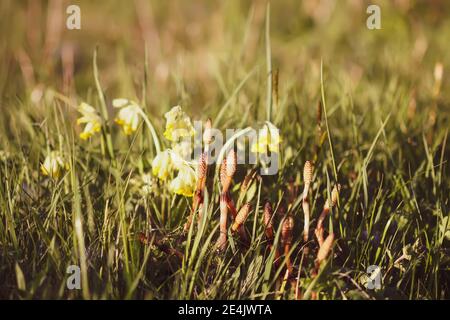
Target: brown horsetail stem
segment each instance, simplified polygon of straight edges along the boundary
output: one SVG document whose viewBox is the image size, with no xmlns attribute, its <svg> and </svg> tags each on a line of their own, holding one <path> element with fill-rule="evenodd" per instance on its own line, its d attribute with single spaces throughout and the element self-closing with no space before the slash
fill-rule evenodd
<svg viewBox="0 0 450 320">
<path fill-rule="evenodd" d="M 227 196 L 223 194 L 220 197 L 220 226 L 219 224 L 220 234 L 216 244 L 216 248 L 220 251 L 224 251 L 226 249 L 227 243 L 227 229 L 228 211 Z"/>
<path fill-rule="evenodd" d="M 328 199 L 325 203 L 323 210 L 320 216 L 319 217 L 315 231 L 315 234 L 318 241 L 320 247 L 322 246 L 324 241 L 323 232 L 324 232 L 323 223 L 326 217 L 329 213 L 331 208 L 336 205 L 338 201 L 339 193 L 341 187 L 338 183 L 338 185 L 335 185 L 332 191 L 331 195 L 331 199 Z"/>
<path fill-rule="evenodd" d="M 208 169 L 207 160 L 208 160 L 208 156 L 206 152 L 205 152 L 201 154 L 198 165 L 197 170 L 197 189 L 203 190 L 205 186 Z"/>
<path fill-rule="evenodd" d="M 222 186 L 221 195 L 221 205 L 222 207 L 226 204 L 227 209 L 231 212 L 234 222 L 232 226 L 232 231 L 234 232 L 238 231 L 239 236 L 243 243 L 247 244 L 248 240 L 246 232 L 243 224 L 249 213 L 251 209 L 249 204 L 244 205 L 241 209 L 237 212 L 234 202 L 230 195 L 229 189 L 234 175 L 236 171 L 237 165 L 237 157 L 235 151 L 231 150 L 228 154 L 226 158 L 223 159 L 220 169 L 220 182 Z M 221 214 L 224 209 L 221 209 Z M 225 236 L 221 236 L 222 238 Z M 222 213 L 221 218 L 222 220 Z"/>
<path fill-rule="evenodd" d="M 207 166 L 208 159 L 208 155 L 205 151 L 200 157 L 197 169 L 197 185 L 195 194 L 199 194 L 199 197 L 194 197 L 193 209 L 192 214 L 195 214 L 195 210 L 199 211 L 198 212 L 198 224 L 200 224 L 202 219 L 204 192 L 206 185 L 206 180 L 208 169 L 208 164 Z M 199 201 L 197 207 L 195 205 L 195 201 Z"/>
<path fill-rule="evenodd" d="M 195 212 L 200 211 L 199 209 L 201 204 L 203 200 L 203 195 L 202 191 L 197 189 L 194 193 L 193 198 L 193 204 L 190 213 L 186 222 L 184 225 L 184 230 L 186 233 L 189 229 L 191 225 Z"/>
<path fill-rule="evenodd" d="M 291 215 L 287 215 L 283 221 L 281 233 L 281 242 L 283 246 L 284 249 L 285 261 L 288 273 L 289 278 L 292 274 L 293 268 L 290 257 L 290 253 L 293 237 L 294 220 L 292 216 Z"/>
<path fill-rule="evenodd" d="M 226 170 L 226 156 L 222 161 L 220 169 L 220 182 L 222 186 L 222 192 L 224 192 L 224 188 L 223 187 L 227 179 Z"/>
<path fill-rule="evenodd" d="M 304 221 L 303 238 L 304 242 L 307 242 L 309 237 L 310 214 L 310 208 L 308 196 L 311 183 L 312 183 L 313 171 L 313 167 L 310 161 L 306 161 L 303 172 L 304 184 L 304 188 L 302 196 L 302 207 L 304 214 Z"/>
<path fill-rule="evenodd" d="M 207 152 L 203 152 L 200 157 L 197 169 L 197 183 L 193 198 L 193 202 L 191 211 L 187 221 L 184 226 L 184 230 L 186 233 L 189 229 L 193 219 L 195 212 L 199 211 L 199 218 L 198 220 L 200 224 L 201 219 L 201 212 L 200 208 L 203 201 L 204 191 L 206 184 L 206 180 L 208 168 L 207 162 L 208 160 Z"/>
<path fill-rule="evenodd" d="M 321 264 L 328 256 L 333 246 L 334 240 L 334 233 L 330 233 L 323 243 L 319 250 L 317 254 L 316 260 L 314 262 L 314 267 L 311 273 L 311 278 L 316 278 L 318 275 L 320 268 Z M 318 297 L 318 293 L 316 291 L 312 291 L 311 294 L 311 299 L 315 301 Z"/>
<path fill-rule="evenodd" d="M 206 186 L 206 180 L 208 172 L 208 162 L 209 146 L 211 142 L 212 138 L 211 125 L 211 120 L 207 119 L 205 126 L 205 131 L 203 135 L 203 141 L 205 146 L 204 151 L 201 155 L 199 161 L 197 169 L 197 182 L 195 192 L 194 192 L 192 208 L 187 221 L 184 226 L 184 230 L 186 233 L 189 229 L 193 219 L 194 214 L 198 211 L 198 222 L 200 225 L 201 219 L 202 206 L 204 194 L 204 190 Z"/>
<path fill-rule="evenodd" d="M 231 212 L 233 220 L 234 218 L 235 220 L 238 213 L 238 212 L 235 205 L 233 200 L 230 198 L 229 193 L 224 193 L 225 196 L 226 194 L 228 208 Z"/>
<path fill-rule="evenodd" d="M 268 200 L 265 204 L 264 208 L 263 215 L 265 230 L 265 234 L 267 241 L 267 246 L 269 251 L 271 251 L 273 247 L 275 250 L 275 257 L 274 262 L 276 266 L 278 265 L 280 254 L 278 247 L 273 245 L 274 238 L 273 221 L 273 211 L 272 206 Z"/>
</svg>

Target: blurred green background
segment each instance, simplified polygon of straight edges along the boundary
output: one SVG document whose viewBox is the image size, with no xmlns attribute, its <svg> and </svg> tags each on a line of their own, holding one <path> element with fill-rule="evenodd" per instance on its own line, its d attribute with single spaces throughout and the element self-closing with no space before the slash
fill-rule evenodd
<svg viewBox="0 0 450 320">
<path fill-rule="evenodd" d="M 92 57 L 95 46 L 99 45 L 99 64 L 102 81 L 107 93 L 129 95 L 131 88 L 137 93 L 143 77 L 145 49 L 147 45 L 149 67 L 148 98 L 152 107 L 166 109 L 167 105 L 188 99 L 190 107 L 200 109 L 208 105 L 218 96 L 232 90 L 233 77 L 265 63 L 264 26 L 266 1 L 147 1 L 143 0 L 125 1 L 25 1 L 3 0 L 0 4 L 0 70 L 0 89 L 3 109 L 8 99 L 23 98 L 34 92 L 37 98 L 42 88 L 51 87 L 67 94 L 85 95 L 88 88 L 93 86 Z M 361 78 L 371 77 L 381 79 L 386 70 L 395 71 L 399 78 L 411 83 L 432 82 L 432 68 L 437 61 L 449 65 L 449 59 L 450 2 L 443 0 L 422 1 L 404 0 L 387 1 L 333 0 L 285 0 L 271 2 L 271 36 L 273 64 L 279 71 L 282 88 L 291 85 L 312 95 L 316 95 L 318 70 L 322 58 L 326 66 L 345 72 L 349 84 L 356 87 Z M 372 3 L 380 5 L 382 16 L 382 30 L 367 30 L 366 25 L 366 7 Z M 69 30 L 65 27 L 67 15 L 66 9 L 72 3 L 81 7 L 81 30 Z"/>
</svg>

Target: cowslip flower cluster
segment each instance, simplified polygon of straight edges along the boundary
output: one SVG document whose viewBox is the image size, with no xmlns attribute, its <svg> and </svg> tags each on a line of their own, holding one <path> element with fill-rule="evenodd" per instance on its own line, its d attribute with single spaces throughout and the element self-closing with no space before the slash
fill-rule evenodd
<svg viewBox="0 0 450 320">
<path fill-rule="evenodd" d="M 139 116 L 141 112 L 141 107 L 134 101 L 122 98 L 114 99 L 112 103 L 114 107 L 120 109 L 116 118 L 115 117 L 115 122 L 122 127 L 123 130 L 126 135 L 130 135 L 137 130 L 139 123 Z"/>
<path fill-rule="evenodd" d="M 120 109 L 115 119 L 115 121 L 123 130 L 126 135 L 130 135 L 137 130 L 139 124 L 140 116 L 142 113 L 142 109 L 135 101 L 123 98 L 113 99 L 112 103 L 114 108 Z M 77 124 L 86 124 L 86 125 L 82 133 L 80 133 L 80 139 L 86 140 L 101 130 L 102 119 L 95 108 L 84 102 L 82 102 L 77 109 L 83 116 L 77 119 Z"/>
<path fill-rule="evenodd" d="M 55 179 L 59 178 L 64 170 L 67 170 L 69 167 L 67 163 L 64 160 L 59 151 L 51 151 L 46 157 L 40 168 L 43 175 L 48 176 Z"/>
<path fill-rule="evenodd" d="M 194 135 L 195 131 L 193 127 L 190 119 L 182 110 L 180 106 L 174 106 L 170 111 L 165 114 L 166 122 L 166 126 L 164 134 L 164 137 L 173 142 L 178 142 L 181 138 L 190 137 Z"/>
<path fill-rule="evenodd" d="M 196 185 L 196 180 L 195 170 L 191 167 L 195 166 L 195 163 L 184 160 L 192 151 L 191 143 L 185 140 L 180 141 L 181 139 L 193 136 L 195 132 L 190 119 L 182 110 L 180 106 L 175 106 L 170 111 L 165 114 L 166 124 L 164 135 L 168 140 L 172 142 L 172 148 L 164 150 L 156 155 L 152 162 L 152 174 L 162 180 L 166 180 L 170 177 L 172 172 L 177 171 L 177 176 L 169 182 L 169 191 L 188 197 L 192 197 L 194 193 Z"/>
<path fill-rule="evenodd" d="M 267 153 L 267 149 L 271 152 L 279 152 L 279 145 L 281 141 L 281 137 L 280 137 L 278 128 L 275 125 L 268 121 L 266 121 L 265 125 L 259 132 L 258 137 L 255 142 L 251 146 L 251 151 L 257 153 Z"/>
<path fill-rule="evenodd" d="M 178 174 L 176 178 L 172 180 L 169 186 L 169 190 L 175 193 L 188 197 L 192 197 L 194 193 L 196 184 L 196 178 L 195 171 L 187 164 L 180 167 L 179 168 Z"/>
<path fill-rule="evenodd" d="M 159 153 L 152 161 L 152 174 L 162 180 L 167 180 L 173 171 L 178 171 L 177 176 L 169 183 L 169 190 L 177 194 L 189 197 L 193 195 L 196 183 L 196 177 L 195 172 L 190 163 L 181 158 L 177 153 L 172 150 L 168 149 Z"/>
<path fill-rule="evenodd" d="M 81 113 L 82 117 L 77 119 L 77 125 L 85 124 L 84 130 L 79 135 L 81 139 L 86 140 L 101 130 L 101 125 L 102 121 L 101 118 L 97 112 L 92 106 L 84 102 L 80 104 L 77 110 Z"/>
<path fill-rule="evenodd" d="M 169 176 L 172 169 L 171 155 L 169 150 L 165 150 L 157 154 L 155 158 L 153 160 L 151 166 L 152 164 L 152 174 L 162 180 L 166 180 Z"/>
<path fill-rule="evenodd" d="M 171 177 L 173 172 L 177 172 L 177 176 L 169 183 L 169 188 L 172 192 L 189 197 L 193 195 L 195 189 L 196 179 L 195 170 L 191 167 L 195 166 L 195 162 L 188 162 L 184 160 L 192 153 L 192 144 L 185 139 L 190 138 L 196 133 L 190 119 L 180 106 L 175 106 L 164 115 L 166 119 L 166 125 L 164 135 L 171 143 L 172 148 L 157 153 L 156 157 L 152 160 L 152 174 L 161 180 L 166 180 Z M 119 109 L 115 121 L 121 127 L 126 135 L 130 135 L 138 129 L 140 117 L 145 117 L 141 107 L 135 101 L 123 98 L 117 98 L 112 101 L 113 107 Z M 102 123 L 102 119 L 94 107 L 82 101 L 78 109 L 82 116 L 77 120 L 77 124 L 86 124 L 84 130 L 79 135 L 81 139 L 86 140 L 101 130 Z M 61 169 L 63 166 L 60 158 L 54 154 L 46 159 L 42 168 L 43 173 L 52 176 L 59 175 Z"/>
</svg>

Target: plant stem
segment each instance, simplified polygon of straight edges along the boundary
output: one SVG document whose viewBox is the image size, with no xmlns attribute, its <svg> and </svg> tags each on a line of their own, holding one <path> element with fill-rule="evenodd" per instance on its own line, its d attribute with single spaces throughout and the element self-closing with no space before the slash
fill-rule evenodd
<svg viewBox="0 0 450 320">
<path fill-rule="evenodd" d="M 110 131 L 109 122 L 109 118 L 106 104 L 104 94 L 101 87 L 99 79 L 98 69 L 97 62 L 97 55 L 98 47 L 95 48 L 93 59 L 93 66 L 94 76 L 96 87 L 98 94 L 100 102 L 101 112 L 103 118 L 105 122 L 105 126 L 102 129 L 103 135 L 106 140 L 106 144 L 110 158 L 113 159 L 115 158 L 114 153 Z"/>
</svg>

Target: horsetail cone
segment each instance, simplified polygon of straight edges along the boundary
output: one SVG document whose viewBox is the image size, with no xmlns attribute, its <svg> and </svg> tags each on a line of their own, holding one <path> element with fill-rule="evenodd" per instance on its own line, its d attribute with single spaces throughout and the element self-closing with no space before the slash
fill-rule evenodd
<svg viewBox="0 0 450 320">
<path fill-rule="evenodd" d="M 226 172 L 226 166 L 227 166 L 226 162 L 226 158 L 225 157 L 222 161 L 222 163 L 220 169 L 220 182 L 222 186 L 224 185 L 227 177 Z"/>
<path fill-rule="evenodd" d="M 237 165 L 237 161 L 236 154 L 232 149 L 228 154 L 226 158 L 223 159 L 220 170 L 220 180 L 222 187 L 222 192 L 224 193 L 228 192 L 229 187 L 231 183 L 232 177 L 233 177 L 236 170 Z"/>
<path fill-rule="evenodd" d="M 199 160 L 197 170 L 197 174 L 198 180 L 202 180 L 206 178 L 207 170 L 207 155 L 206 153 L 202 153 Z"/>
<path fill-rule="evenodd" d="M 307 160 L 304 166 L 303 176 L 305 185 L 310 185 L 312 181 L 313 172 L 313 168 L 311 162 Z"/>
<path fill-rule="evenodd" d="M 231 150 L 228 154 L 226 160 L 226 175 L 231 178 L 233 177 L 236 171 L 237 163 L 237 158 L 236 154 L 234 150 Z"/>
<path fill-rule="evenodd" d="M 292 232 L 294 227 L 294 220 L 292 216 L 290 215 L 289 215 L 284 219 L 281 232 L 281 240 L 284 245 L 289 245 L 292 241 L 293 236 Z"/>
<path fill-rule="evenodd" d="M 333 245 L 334 239 L 334 233 L 330 233 L 321 246 L 318 252 L 316 260 L 319 265 L 322 261 L 326 259 L 330 252 Z"/>
<path fill-rule="evenodd" d="M 325 205 L 325 209 L 329 209 L 337 204 L 338 199 L 339 195 L 340 188 L 341 188 L 340 184 L 336 185 L 335 185 L 332 191 L 331 196 L 331 201 L 329 198 Z"/>
<path fill-rule="evenodd" d="M 266 202 L 264 207 L 263 216 L 264 217 L 265 233 L 266 237 L 271 240 L 274 237 L 273 232 L 273 226 L 272 213 L 273 215 L 272 207 L 270 203 L 271 202 Z"/>
<path fill-rule="evenodd" d="M 239 211 L 232 226 L 232 231 L 235 232 L 238 230 L 241 225 L 243 225 L 249 214 L 251 210 L 251 205 L 248 203 L 246 203 Z"/>
</svg>

